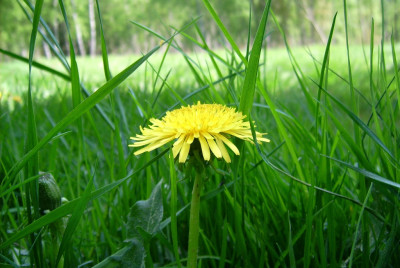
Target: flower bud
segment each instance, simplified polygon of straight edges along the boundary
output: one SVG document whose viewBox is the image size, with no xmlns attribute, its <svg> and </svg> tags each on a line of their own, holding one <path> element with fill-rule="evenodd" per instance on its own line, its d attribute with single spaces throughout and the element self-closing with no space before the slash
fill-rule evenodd
<svg viewBox="0 0 400 268">
<path fill-rule="evenodd" d="M 39 185 L 39 206 L 41 211 L 43 212 L 47 210 L 51 210 L 50 211 L 55 209 L 61 205 L 61 198 L 62 198 L 60 189 L 55 180 L 53 176 L 49 173 L 43 173 L 43 174 L 39 179 L 38 181 Z"/>
</svg>

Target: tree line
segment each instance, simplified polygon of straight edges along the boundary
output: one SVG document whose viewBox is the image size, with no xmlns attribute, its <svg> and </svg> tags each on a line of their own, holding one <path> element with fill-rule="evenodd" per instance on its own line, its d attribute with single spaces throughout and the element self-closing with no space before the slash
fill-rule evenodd
<svg viewBox="0 0 400 268">
<path fill-rule="evenodd" d="M 98 0 L 108 49 L 112 53 L 136 53 L 145 51 L 156 45 L 160 40 L 131 23 L 134 21 L 146 26 L 166 36 L 172 35 L 174 28 L 179 28 L 194 19 L 199 17 L 196 27 L 190 28 L 185 32 L 198 40 L 201 33 L 209 47 L 223 47 L 226 43 L 216 24 L 204 6 L 202 0 Z M 271 8 L 278 22 L 286 34 L 291 45 L 307 45 L 326 42 L 335 12 L 339 12 L 335 32 L 344 33 L 344 1 L 314 0 L 281 0 L 271 2 Z M 392 33 L 395 39 L 399 41 L 400 29 L 399 0 L 346 0 L 351 42 L 369 43 L 372 18 L 374 18 L 376 36 L 382 36 L 381 28 L 385 31 L 384 36 L 388 39 Z M 28 50 L 31 27 L 30 19 L 33 13 L 28 4 L 30 0 L 0 0 L 0 48 L 25 56 Z M 79 55 L 95 55 L 100 53 L 100 27 L 96 0 L 64 0 L 73 36 L 75 49 Z M 230 33 L 239 46 L 246 47 L 249 29 L 254 35 L 265 4 L 266 0 L 211 0 L 211 4 Z M 64 52 L 68 55 L 69 47 L 66 27 L 57 0 L 44 1 L 42 16 L 54 34 Z M 283 44 L 283 40 L 270 15 L 267 30 L 269 45 L 278 46 Z M 183 49 L 190 49 L 194 43 L 181 35 L 178 40 Z M 38 53 L 47 56 L 52 55 L 46 43 L 39 39 L 41 43 Z M 344 43 L 344 34 L 336 34 L 335 43 Z M 249 26 L 249 16 L 252 20 Z"/>
</svg>

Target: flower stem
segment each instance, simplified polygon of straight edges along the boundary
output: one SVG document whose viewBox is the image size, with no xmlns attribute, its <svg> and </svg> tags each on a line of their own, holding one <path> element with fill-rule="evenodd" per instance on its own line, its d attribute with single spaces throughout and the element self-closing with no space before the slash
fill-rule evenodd
<svg viewBox="0 0 400 268">
<path fill-rule="evenodd" d="M 199 219 L 200 197 L 201 191 L 203 183 L 202 173 L 197 170 L 192 193 L 191 207 L 190 212 L 189 234 L 188 247 L 188 257 L 187 268 L 197 268 L 197 256 L 198 246 L 199 224 Z"/>
</svg>

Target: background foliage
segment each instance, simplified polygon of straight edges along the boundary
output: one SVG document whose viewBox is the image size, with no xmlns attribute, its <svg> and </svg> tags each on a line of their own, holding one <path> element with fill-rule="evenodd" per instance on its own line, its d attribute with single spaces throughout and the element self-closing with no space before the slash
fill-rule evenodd
<svg viewBox="0 0 400 268">
<path fill-rule="evenodd" d="M 209 46 L 213 48 L 222 47 L 228 44 L 225 39 L 200 0 L 181 1 L 177 0 L 164 1 L 160 0 L 99 0 L 101 8 L 108 11 L 103 13 L 104 28 L 109 52 L 124 54 L 149 50 L 159 41 L 146 32 L 140 31 L 129 21 L 135 21 L 154 29 L 163 34 L 171 34 L 170 26 L 179 27 L 194 18 L 201 17 L 198 25 Z M 343 12 L 342 1 L 316 0 L 304 0 L 298 1 L 282 0 L 272 2 L 271 6 L 290 43 L 296 45 L 325 44 L 331 24 L 330 18 L 335 11 Z M 400 37 L 399 29 L 393 25 L 400 25 L 400 16 L 398 10 L 399 0 L 384 0 L 385 15 L 383 21 L 381 13 L 381 2 L 372 0 L 347 0 L 348 16 L 352 21 L 348 28 L 352 33 L 349 37 L 352 43 L 368 42 L 370 33 L 369 29 L 371 17 L 375 19 L 377 29 L 381 28 L 382 23 L 386 24 L 384 36 L 386 38 L 392 34 L 397 42 Z M 98 54 L 101 50 L 101 43 L 95 40 L 100 36 L 100 30 L 95 9 L 94 0 L 81 1 L 69 0 L 65 2 L 78 55 L 84 55 L 94 53 Z M 0 1 L 0 47 L 26 56 L 31 28 L 26 22 L 26 16 L 19 7 L 20 0 Z M 249 15 L 249 2 L 240 0 L 211 1 L 220 18 L 240 47 L 244 47 L 247 43 L 247 38 Z M 57 0 L 44 1 L 42 15 L 55 35 L 64 51 L 68 54 L 69 47 L 68 40 L 68 35 L 62 15 L 59 11 Z M 252 0 L 252 12 L 251 29 L 254 33 L 260 19 L 264 5 L 264 0 Z M 268 25 L 269 32 L 268 43 L 273 46 L 283 46 L 283 40 L 273 23 L 269 20 Z M 337 35 L 333 41 L 337 44 L 344 44 L 344 21 L 338 21 L 336 27 Z M 44 41 L 39 39 L 36 52 L 50 56 L 50 52 Z M 193 44 L 185 39 L 181 39 L 183 48 L 193 48 Z M 92 41 L 96 43 L 94 52 L 90 47 Z M 95 34 L 91 35 L 91 24 L 94 25 Z M 379 33 L 375 33 L 375 37 L 379 37 Z M 91 9 L 93 16 L 89 15 Z"/>
</svg>

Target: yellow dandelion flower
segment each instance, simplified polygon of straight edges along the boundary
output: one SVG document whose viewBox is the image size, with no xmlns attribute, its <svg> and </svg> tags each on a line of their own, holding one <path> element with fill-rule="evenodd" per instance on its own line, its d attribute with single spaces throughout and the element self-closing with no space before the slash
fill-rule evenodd
<svg viewBox="0 0 400 268">
<path fill-rule="evenodd" d="M 20 103 L 22 103 L 22 98 L 19 96 L 13 96 L 13 101 Z"/>
<path fill-rule="evenodd" d="M 210 150 L 218 158 L 222 158 L 230 164 L 231 160 L 225 145 L 229 147 L 236 155 L 240 154 L 238 148 L 227 138 L 232 136 L 252 142 L 252 135 L 249 122 L 243 121 L 246 116 L 232 108 L 218 104 L 201 104 L 199 101 L 197 104 L 180 108 L 172 111 L 168 111 L 162 119 L 150 119 L 151 125 L 146 128 L 139 127 L 142 133 L 130 138 L 136 142 L 130 145 L 132 147 L 146 146 L 135 152 L 135 155 L 154 150 L 171 141 L 176 140 L 172 148 L 174 158 L 179 154 L 179 162 L 184 164 L 189 153 L 191 145 L 196 146 L 192 142 L 199 142 L 203 157 L 206 161 L 210 160 Z M 270 140 L 263 137 L 264 133 L 256 132 L 257 142 L 269 142 Z"/>
</svg>

